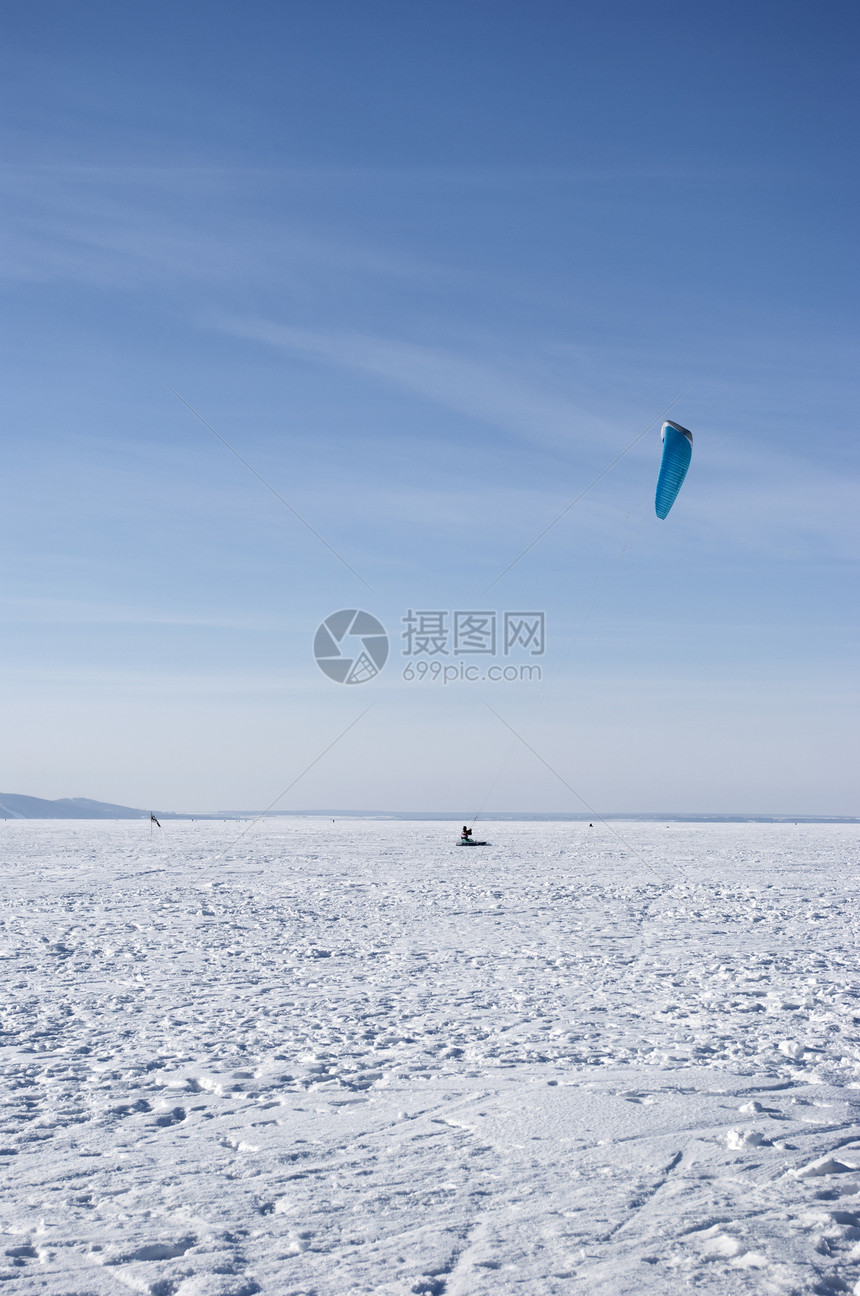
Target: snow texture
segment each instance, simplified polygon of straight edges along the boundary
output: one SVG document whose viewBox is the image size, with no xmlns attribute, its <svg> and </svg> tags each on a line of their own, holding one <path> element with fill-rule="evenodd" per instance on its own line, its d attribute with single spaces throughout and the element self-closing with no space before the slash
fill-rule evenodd
<svg viewBox="0 0 860 1296">
<path fill-rule="evenodd" d="M 508 1296 L 860 1292 L 860 1037 L 855 904 L 860 828 L 847 825 L 623 824 L 624 843 L 603 827 L 574 823 L 492 824 L 481 852 L 456 847 L 458 825 L 311 819 L 242 824 L 174 822 L 160 832 L 140 823 L 8 822 L 3 825 L 2 1031 L 3 1093 L 0 1276 L 13 1296 L 252 1296 Z"/>
</svg>

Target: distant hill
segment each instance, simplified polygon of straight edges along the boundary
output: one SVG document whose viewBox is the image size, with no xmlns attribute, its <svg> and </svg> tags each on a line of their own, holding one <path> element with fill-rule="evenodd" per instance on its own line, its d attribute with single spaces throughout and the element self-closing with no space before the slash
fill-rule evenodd
<svg viewBox="0 0 860 1296">
<path fill-rule="evenodd" d="M 607 812 L 602 815 L 573 812 L 501 812 L 483 811 L 481 817 L 482 821 L 505 822 L 577 822 L 595 819 L 621 821 L 695 823 L 799 823 L 813 824 L 844 823 L 860 824 L 860 818 L 849 816 L 701 813 Z M 0 793 L 0 819 L 149 819 L 150 811 L 83 798 L 49 800 L 25 795 Z M 261 817 L 328 818 L 462 822 L 463 815 L 455 811 L 445 812 L 431 811 L 315 810 L 259 811 L 249 810 L 180 812 L 159 810 L 154 811 L 160 820 L 235 820 Z"/>
<path fill-rule="evenodd" d="M 0 818 L 29 819 L 131 819 L 148 818 L 150 812 L 138 809 L 82 798 L 72 798 L 49 800 L 25 795 L 0 793 Z"/>
</svg>

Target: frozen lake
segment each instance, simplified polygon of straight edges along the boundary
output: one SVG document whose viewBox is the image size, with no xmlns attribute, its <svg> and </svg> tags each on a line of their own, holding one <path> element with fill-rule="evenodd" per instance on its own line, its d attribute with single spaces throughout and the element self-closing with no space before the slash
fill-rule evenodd
<svg viewBox="0 0 860 1296">
<path fill-rule="evenodd" d="M 860 828 L 848 825 L 616 824 L 629 848 L 598 824 L 486 823 L 487 848 L 456 847 L 456 823 L 290 819 L 262 822 L 236 841 L 243 824 L 170 821 L 150 838 L 146 822 L 8 821 L 0 825 L 3 877 L 2 984 L 2 1277 L 17 1296 L 148 1293 L 152 1296 L 350 1296 L 359 1294 L 450 1296 L 789 1293 L 860 1292 L 860 1009 L 856 910 Z"/>
</svg>

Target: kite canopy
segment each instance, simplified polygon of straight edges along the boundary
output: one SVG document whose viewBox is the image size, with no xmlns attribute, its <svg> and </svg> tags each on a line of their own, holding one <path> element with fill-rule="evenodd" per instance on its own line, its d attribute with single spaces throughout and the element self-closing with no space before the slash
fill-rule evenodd
<svg viewBox="0 0 860 1296">
<path fill-rule="evenodd" d="M 666 518 L 678 494 L 687 472 L 690 463 L 692 451 L 692 435 L 690 431 L 671 421 L 665 421 L 662 428 L 663 451 L 656 489 L 655 506 L 657 515 L 661 520 Z"/>
</svg>

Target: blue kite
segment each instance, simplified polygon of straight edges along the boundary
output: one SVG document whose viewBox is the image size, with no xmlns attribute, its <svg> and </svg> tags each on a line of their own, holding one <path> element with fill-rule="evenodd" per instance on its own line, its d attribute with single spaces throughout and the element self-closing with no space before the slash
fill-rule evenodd
<svg viewBox="0 0 860 1296">
<path fill-rule="evenodd" d="M 663 451 L 656 489 L 655 506 L 658 518 L 662 519 L 666 518 L 679 492 L 685 478 L 691 460 L 692 450 L 692 433 L 687 429 L 671 421 L 665 421 L 662 428 Z"/>
</svg>

